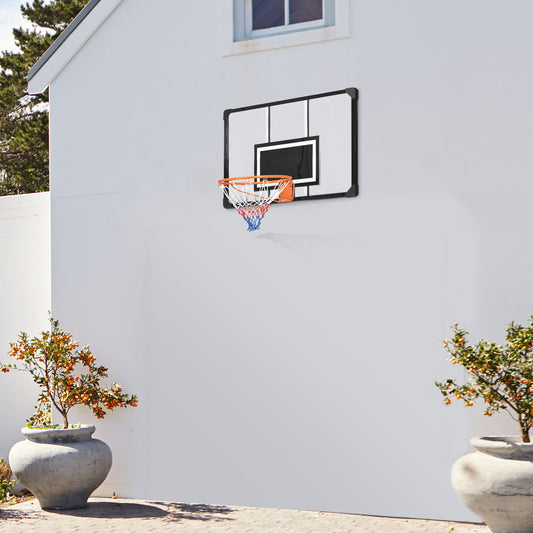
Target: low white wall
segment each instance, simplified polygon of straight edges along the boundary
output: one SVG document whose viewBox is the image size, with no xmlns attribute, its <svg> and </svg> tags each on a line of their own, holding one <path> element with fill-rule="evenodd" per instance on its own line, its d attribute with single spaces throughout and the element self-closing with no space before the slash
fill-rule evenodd
<svg viewBox="0 0 533 533">
<path fill-rule="evenodd" d="M 50 252 L 50 210 L 49 193 L 38 193 L 16 196 L 0 197 L 0 361 L 9 362 L 9 344 L 15 341 L 19 332 L 24 331 L 32 335 L 47 327 L 47 313 L 50 308 L 50 273 L 51 269 Z M 16 372 L 0 375 L 0 457 L 7 458 L 10 447 L 21 438 L 20 429 L 33 411 L 37 394 L 37 389 L 28 375 Z"/>
</svg>

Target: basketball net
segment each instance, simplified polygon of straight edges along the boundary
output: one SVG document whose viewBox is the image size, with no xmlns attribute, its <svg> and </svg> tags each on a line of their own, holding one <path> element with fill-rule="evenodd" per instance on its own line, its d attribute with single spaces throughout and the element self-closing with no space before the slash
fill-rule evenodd
<svg viewBox="0 0 533 533">
<path fill-rule="evenodd" d="M 218 181 L 218 185 L 223 191 L 229 202 L 236 208 L 238 212 L 248 224 L 248 231 L 254 231 L 260 228 L 261 221 L 267 212 L 272 202 L 285 202 L 292 201 L 294 197 L 294 184 L 290 176 L 271 175 L 273 176 L 253 176 L 233 178 L 226 178 Z"/>
</svg>

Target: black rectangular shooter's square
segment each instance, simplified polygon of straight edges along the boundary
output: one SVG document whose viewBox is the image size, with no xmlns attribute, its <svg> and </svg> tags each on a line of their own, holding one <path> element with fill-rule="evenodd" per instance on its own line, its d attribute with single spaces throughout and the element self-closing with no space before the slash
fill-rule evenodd
<svg viewBox="0 0 533 533">
<path fill-rule="evenodd" d="M 305 180 L 304 185 L 318 184 L 318 176 L 313 175 L 313 167 L 318 168 L 318 165 L 313 165 L 314 159 L 317 155 L 316 143 L 318 142 L 318 138 L 312 138 L 311 142 L 301 141 L 297 142 L 292 146 L 286 146 L 292 141 L 283 141 L 276 143 L 268 143 L 260 144 L 255 146 L 256 155 L 256 175 L 288 175 L 293 178 L 295 186 L 299 185 L 298 180 Z"/>
</svg>

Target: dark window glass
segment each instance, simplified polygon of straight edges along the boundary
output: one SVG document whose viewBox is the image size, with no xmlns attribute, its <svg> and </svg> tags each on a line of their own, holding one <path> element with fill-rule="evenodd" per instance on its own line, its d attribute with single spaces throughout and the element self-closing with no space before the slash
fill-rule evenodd
<svg viewBox="0 0 533 533">
<path fill-rule="evenodd" d="M 320 19 L 323 17 L 322 8 L 322 0 L 289 0 L 289 24 L 301 23 Z"/>
<path fill-rule="evenodd" d="M 304 146 L 289 147 L 263 151 L 261 155 L 261 166 L 259 170 L 260 174 L 289 175 L 294 179 L 312 177 L 313 149 L 312 145 L 302 145 Z"/>
<path fill-rule="evenodd" d="M 257 30 L 262 29 L 280 26 L 283 26 L 285 21 L 284 10 L 284 0 L 252 0 L 252 6 L 253 30 Z"/>
</svg>

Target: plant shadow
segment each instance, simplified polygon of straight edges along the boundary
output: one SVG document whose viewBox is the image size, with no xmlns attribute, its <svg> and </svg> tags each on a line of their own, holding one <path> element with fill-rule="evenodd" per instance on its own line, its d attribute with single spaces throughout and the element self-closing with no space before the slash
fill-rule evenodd
<svg viewBox="0 0 533 533">
<path fill-rule="evenodd" d="M 114 519 L 161 519 L 165 521 L 184 521 L 188 520 L 201 521 L 210 521 L 233 520 L 227 515 L 233 512 L 229 507 L 200 504 L 187 504 L 149 501 L 145 503 L 111 502 L 89 502 L 87 508 L 70 510 L 47 510 L 46 512 L 63 515 L 91 518 Z"/>
<path fill-rule="evenodd" d="M 9 521 L 18 522 L 29 520 L 40 519 L 35 513 L 29 513 L 24 510 L 13 509 L 8 507 L 3 507 L 0 511 L 0 523 Z"/>
</svg>

